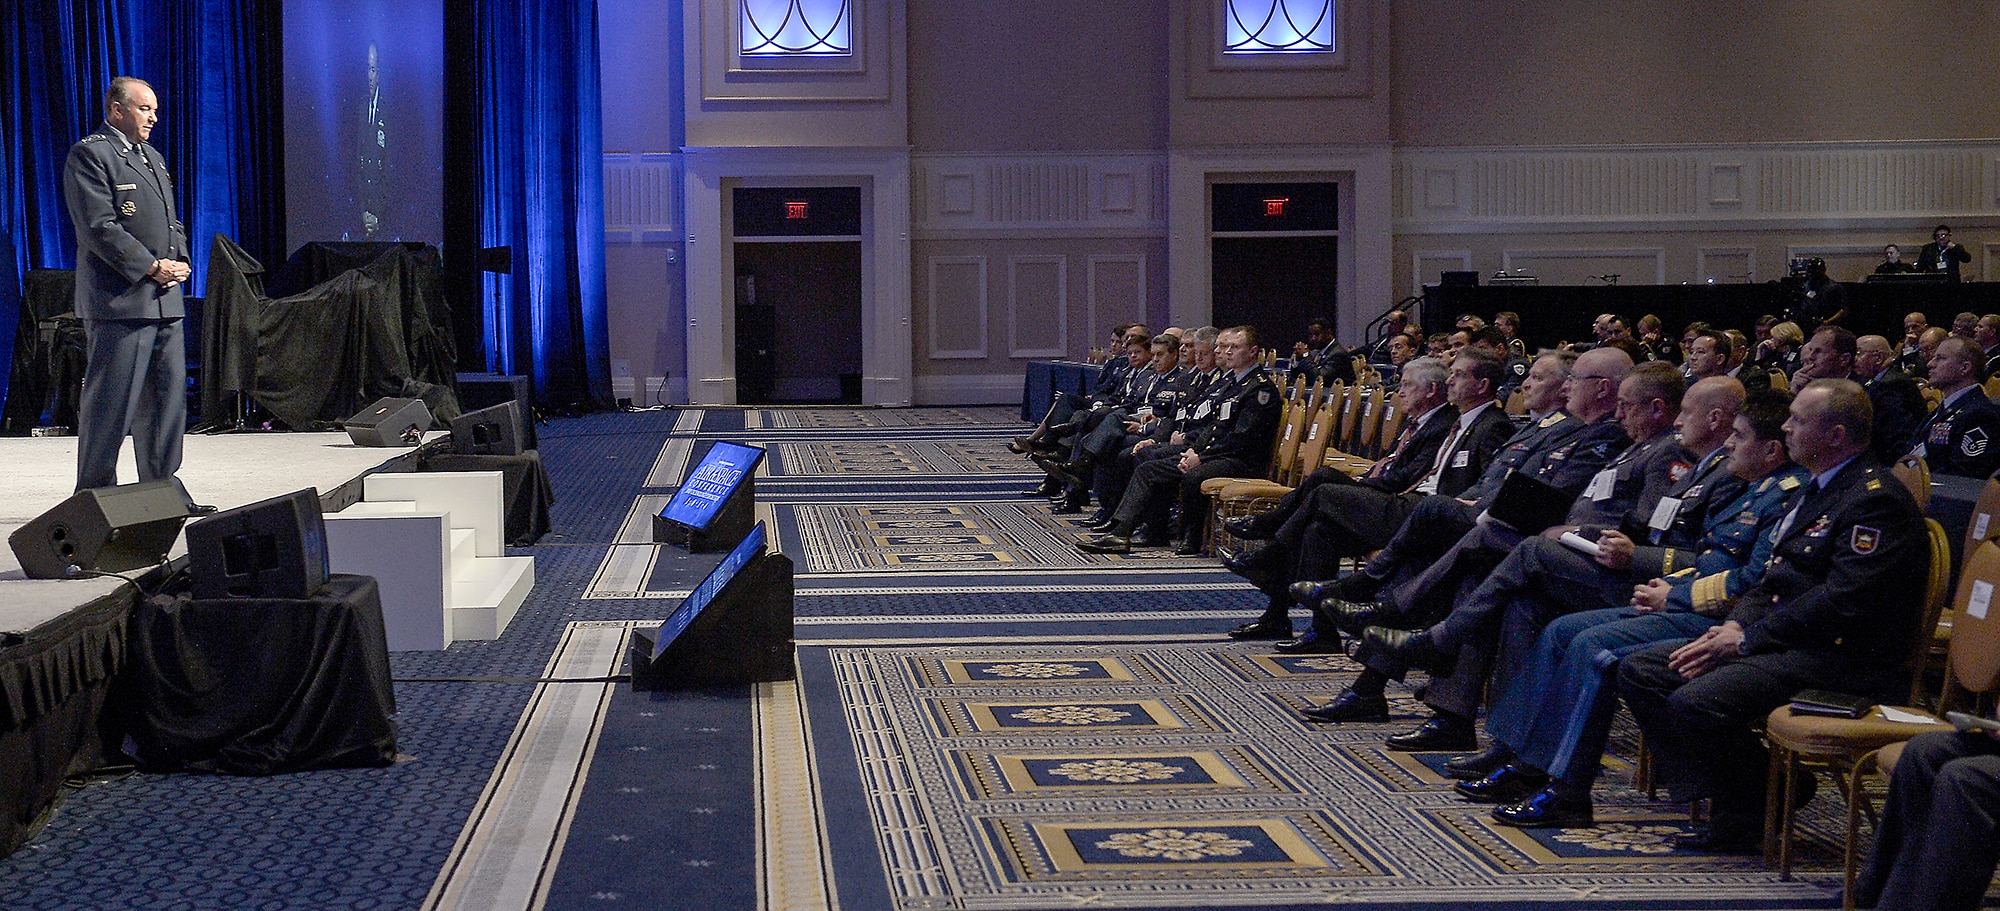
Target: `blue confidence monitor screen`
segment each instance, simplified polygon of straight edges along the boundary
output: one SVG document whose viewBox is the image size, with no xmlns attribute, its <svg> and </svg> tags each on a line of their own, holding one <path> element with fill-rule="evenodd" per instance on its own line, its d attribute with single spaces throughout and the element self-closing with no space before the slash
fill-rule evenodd
<svg viewBox="0 0 2000 911">
<path fill-rule="evenodd" d="M 765 551 L 766 539 L 765 526 L 760 521 L 751 530 L 687 597 L 661 625 L 656 634 L 652 658 L 656 660 L 662 656 L 667 648 L 728 585 L 742 568 Z"/>
<path fill-rule="evenodd" d="M 708 451 L 660 515 L 669 520 L 697 530 L 705 529 L 745 478 L 749 478 L 766 452 L 760 448 L 718 441 Z"/>
</svg>

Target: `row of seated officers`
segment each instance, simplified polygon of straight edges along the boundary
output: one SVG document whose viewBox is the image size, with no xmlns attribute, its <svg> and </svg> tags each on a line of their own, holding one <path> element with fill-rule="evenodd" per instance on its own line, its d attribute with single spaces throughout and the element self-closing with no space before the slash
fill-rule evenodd
<svg viewBox="0 0 2000 911">
<path fill-rule="evenodd" d="M 1229 534 L 1266 545 L 1225 555 L 1222 563 L 1269 597 L 1263 615 L 1229 631 L 1237 639 L 1273 639 L 1282 654 L 1351 653 L 1363 670 L 1335 699 L 1302 711 L 1314 723 L 1389 722 L 1386 683 L 1419 668 L 1430 676 L 1420 695 L 1433 717 L 1386 742 L 1392 750 L 1459 752 L 1443 766 L 1464 799 L 1493 804 L 1495 821 L 1518 827 L 1592 826 L 1591 791 L 1621 698 L 1645 735 L 1660 781 L 1676 800 L 1710 800 L 1708 825 L 1680 838 L 1683 848 L 1715 852 L 1751 852 L 1762 846 L 1768 756 L 1754 725 L 1802 689 L 1827 689 L 1889 700 L 1906 682 L 1929 568 L 1928 537 L 1920 507 L 1885 462 L 1911 451 L 1952 473 L 1991 474 L 2000 413 L 1981 391 L 1986 359 L 1973 341 L 1949 337 L 1934 347 L 1927 372 L 1944 401 L 1927 415 L 1917 385 L 1888 364 L 1886 340 L 1858 362 L 1855 335 L 1827 325 L 1807 342 L 1791 393 L 1756 375 L 1747 382 L 1703 366 L 1635 361 L 1623 345 L 1541 354 L 1519 383 L 1528 418 L 1518 428 L 1495 399 L 1510 378 L 1504 354 L 1476 345 L 1402 364 L 1396 394 L 1407 419 L 1387 454 L 1359 477 L 1323 466 L 1266 512 L 1227 520 Z M 1128 337 L 1126 366 L 1092 396 L 1012 444 L 1047 468 L 1058 510 L 1079 513 L 1091 488 L 1103 502 L 1085 551 L 1119 554 L 1151 542 L 1199 553 L 1203 478 L 1256 476 L 1269 460 L 1282 394 L 1262 368 L 1252 328 Z M 1863 907 L 1921 907 L 1895 897 L 1928 874 L 1976 880 L 1975 903 L 1992 871 L 1992 837 L 1983 838 L 1986 861 L 1939 863 L 1939 840 L 1923 838 L 1929 792 L 1888 805 L 1889 818 L 1917 820 L 1885 829 L 1857 893 Z M 1570 501 L 1565 519 L 1548 529 L 1519 529 L 1489 513 L 1509 474 L 1529 476 Z M 1481 748 L 1474 721 L 1488 693 L 1487 743 Z M 1690 354 L 1730 343 L 1719 333 L 1697 339 Z M 1312 624 L 1295 636 L 1292 606 L 1306 608 Z M 1341 560 L 1366 558 L 1359 570 L 1337 578 Z M 1809 775 L 1792 792 L 1811 798 Z"/>
</svg>

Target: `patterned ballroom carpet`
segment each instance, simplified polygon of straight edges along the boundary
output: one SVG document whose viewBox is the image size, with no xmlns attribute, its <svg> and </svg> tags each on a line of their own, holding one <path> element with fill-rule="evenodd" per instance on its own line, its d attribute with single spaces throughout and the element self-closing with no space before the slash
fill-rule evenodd
<svg viewBox="0 0 2000 911">
<path fill-rule="evenodd" d="M 1393 724 L 1316 726 L 1298 720 L 1297 707 L 1331 697 L 1356 670 L 1344 657 L 1284 658 L 1218 636 L 1262 601 L 1210 561 L 1144 551 L 1128 559 L 1089 557 L 1069 546 L 1081 530 L 1016 493 L 1034 480 L 1003 444 L 1023 429 L 1010 408 L 983 409 L 675 411 L 565 419 L 543 429 L 543 457 L 556 481 L 556 533 L 533 548 L 539 585 L 502 639 L 394 656 L 403 762 L 390 768 L 247 779 L 141 775 L 79 789 L 26 849 L 0 863 L 0 905 L 9 908 L 958 909 L 1287 907 L 1637 909 L 1837 907 L 1834 800 L 1810 807 L 1801 873 L 1785 883 L 1756 860 L 1678 853 L 1664 847 L 1688 813 L 1630 790 L 1623 753 L 1600 786 L 1597 828 L 1529 834 L 1496 826 L 1445 789 L 1435 755 L 1386 752 L 1380 739 L 1422 717 L 1407 687 L 1392 687 Z M 713 563 L 650 544 L 649 518 L 714 438 L 768 447 L 757 482 L 759 513 L 797 569 L 798 681 L 658 694 L 596 679 L 621 670 L 627 636 L 654 627 Z"/>
</svg>

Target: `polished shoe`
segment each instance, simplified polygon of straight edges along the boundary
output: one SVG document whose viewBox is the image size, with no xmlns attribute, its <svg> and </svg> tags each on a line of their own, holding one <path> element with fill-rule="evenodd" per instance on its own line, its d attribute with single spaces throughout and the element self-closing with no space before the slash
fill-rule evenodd
<svg viewBox="0 0 2000 911">
<path fill-rule="evenodd" d="M 1093 516 L 1083 522 L 1081 526 L 1089 530 L 1102 532 L 1111 529 L 1116 523 L 1115 518 L 1107 515 L 1101 517 Z"/>
<path fill-rule="evenodd" d="M 1136 547 L 1143 547 L 1154 548 L 1167 546 L 1173 540 L 1167 535 L 1160 532 L 1142 529 L 1132 537 L 1132 544 Z"/>
<path fill-rule="evenodd" d="M 1289 640 L 1294 636 L 1289 618 L 1260 617 L 1259 619 L 1234 627 L 1227 632 L 1228 638 L 1240 640 Z"/>
<path fill-rule="evenodd" d="M 1495 808 L 1491 815 L 1496 822 L 1519 828 L 1587 828 L 1595 825 L 1593 807 L 1589 796 L 1570 797 L 1559 794 L 1556 787 L 1549 786 L 1523 801 Z"/>
<path fill-rule="evenodd" d="M 1472 802 L 1506 805 L 1524 801 L 1547 786 L 1549 780 L 1547 774 L 1507 764 L 1477 781 L 1458 781 L 1453 790 L 1462 797 Z"/>
<path fill-rule="evenodd" d="M 1439 715 L 1430 719 L 1414 730 L 1385 738 L 1385 745 L 1392 750 L 1402 752 L 1469 752 L 1477 748 L 1477 737 L 1470 721 Z"/>
<path fill-rule="evenodd" d="M 1019 454 L 1027 454 L 1038 449 L 1040 440 L 1030 437 L 1015 438 L 1008 443 L 1007 448 L 1012 452 Z"/>
<path fill-rule="evenodd" d="M 1508 747 L 1497 742 L 1484 751 L 1453 757 L 1444 764 L 1443 771 L 1446 776 L 1458 780 L 1476 781 L 1484 778 L 1514 761 L 1515 753 Z"/>
<path fill-rule="evenodd" d="M 1102 554 L 1129 554 L 1133 547 L 1133 540 L 1128 536 L 1121 536 L 1108 532 L 1080 542 L 1076 546 L 1084 552 Z"/>
<path fill-rule="evenodd" d="M 1263 515 L 1234 516 L 1223 521 L 1223 529 L 1236 538 L 1248 540 L 1264 540 L 1272 538 L 1276 534 L 1276 529 L 1269 527 L 1269 523 L 1265 521 Z"/>
<path fill-rule="evenodd" d="M 1299 581 L 1291 584 L 1288 591 L 1295 603 L 1310 607 L 1319 603 L 1334 593 L 1335 583 L 1330 581 Z"/>
<path fill-rule="evenodd" d="M 1367 627 L 1380 625 L 1387 617 L 1388 611 L 1383 605 L 1373 602 L 1358 602 L 1346 600 L 1336 596 L 1328 596 L 1315 603 L 1315 610 L 1328 616 L 1336 628 L 1351 635 L 1360 636 Z"/>
<path fill-rule="evenodd" d="M 1744 817 L 1714 817 L 1707 826 L 1674 836 L 1673 841 L 1676 849 L 1717 854 L 1754 854 L 1763 852 L 1764 833 L 1761 818 L 1754 820 Z"/>
<path fill-rule="evenodd" d="M 205 504 L 199 504 L 190 502 L 186 508 L 188 517 L 195 517 L 212 515 L 219 511 L 217 506 Z"/>
<path fill-rule="evenodd" d="M 1199 539 L 1190 539 L 1178 543 L 1174 551 L 1176 556 L 1190 557 L 1203 555 L 1204 547 Z"/>
<path fill-rule="evenodd" d="M 1326 704 L 1303 709 L 1301 715 L 1308 720 L 1323 723 L 1340 723 L 1344 722 L 1377 723 L 1390 721 L 1386 697 L 1379 695 L 1365 696 L 1348 689 Z"/>
<path fill-rule="evenodd" d="M 1085 486 L 1083 480 L 1076 474 L 1069 471 L 1067 467 L 1070 463 L 1059 462 L 1055 457 L 1037 456 L 1033 457 L 1035 464 L 1043 469 L 1054 480 L 1065 487 L 1080 487 Z"/>
<path fill-rule="evenodd" d="M 1087 491 L 1080 489 L 1073 489 L 1065 493 L 1062 501 L 1054 505 L 1053 512 L 1058 515 L 1075 514 L 1081 513 L 1083 506 L 1089 502 L 1089 495 Z"/>
<path fill-rule="evenodd" d="M 1449 675 L 1454 665 L 1452 658 L 1434 645 L 1427 631 L 1411 631 L 1379 626 L 1369 626 L 1362 632 L 1365 645 L 1409 666 L 1426 670 L 1436 675 Z"/>
<path fill-rule="evenodd" d="M 1278 643 L 1273 646 L 1274 651 L 1281 654 L 1295 655 L 1338 654 L 1342 651 L 1337 637 L 1330 638 L 1322 637 L 1315 631 L 1309 629 L 1303 636 Z"/>
<path fill-rule="evenodd" d="M 1027 490 L 1021 491 L 1020 495 L 1024 497 L 1046 497 L 1060 494 L 1063 486 L 1053 478 L 1047 478 L 1038 486 Z"/>
</svg>

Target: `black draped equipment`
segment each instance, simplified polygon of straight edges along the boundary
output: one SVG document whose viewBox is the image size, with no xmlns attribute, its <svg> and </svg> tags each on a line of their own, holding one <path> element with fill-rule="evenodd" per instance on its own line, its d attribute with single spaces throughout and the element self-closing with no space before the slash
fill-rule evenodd
<svg viewBox="0 0 2000 911">
<path fill-rule="evenodd" d="M 309 280 L 374 253 L 364 264 L 341 271 L 298 293 L 277 299 L 264 296 L 262 265 L 229 239 L 217 234 L 211 248 L 202 348 L 202 414 L 209 419 L 232 412 L 231 394 L 244 394 L 294 430 L 326 427 L 383 396 L 422 398 L 433 415 L 444 421 L 459 413 L 452 389 L 455 367 L 449 315 L 438 292 L 438 255 L 434 247 L 406 244 L 352 244 L 310 245 L 286 269 Z"/>
</svg>

